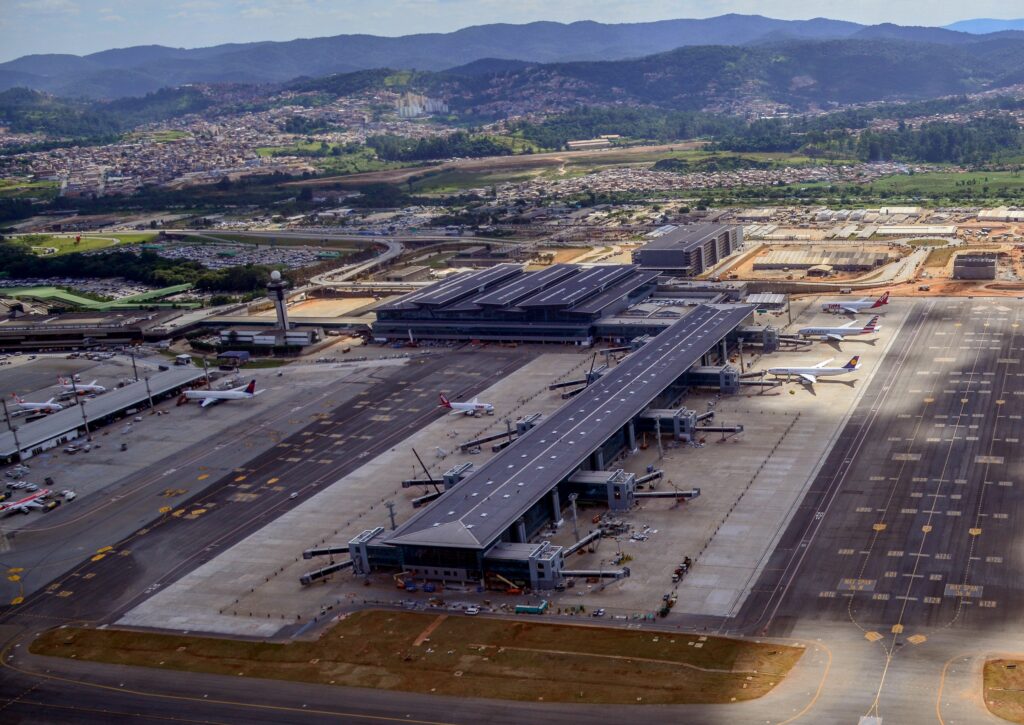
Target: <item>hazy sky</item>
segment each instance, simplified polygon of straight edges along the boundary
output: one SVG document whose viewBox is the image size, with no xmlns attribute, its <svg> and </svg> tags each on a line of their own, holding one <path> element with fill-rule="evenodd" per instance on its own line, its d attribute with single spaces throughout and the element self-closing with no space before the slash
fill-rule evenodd
<svg viewBox="0 0 1024 725">
<path fill-rule="evenodd" d="M 80 55 L 109 48 L 146 44 L 192 47 L 259 40 L 282 40 L 352 33 L 387 35 L 451 31 L 465 26 L 497 22 L 522 23 L 538 20 L 569 22 L 584 19 L 613 23 L 676 18 L 701 18 L 733 12 L 791 19 L 826 17 L 869 23 L 892 22 L 908 25 L 944 25 L 960 19 L 975 17 L 1007 17 L 1015 3 L 1002 0 L 825 0 L 531 0 L 0 0 L 0 62 L 29 53 L 71 53 Z"/>
</svg>

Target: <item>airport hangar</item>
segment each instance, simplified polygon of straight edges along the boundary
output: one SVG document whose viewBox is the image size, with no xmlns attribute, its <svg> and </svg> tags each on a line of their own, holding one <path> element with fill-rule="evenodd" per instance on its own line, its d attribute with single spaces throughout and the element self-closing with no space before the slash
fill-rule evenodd
<svg viewBox="0 0 1024 725">
<path fill-rule="evenodd" d="M 628 577 L 628 569 L 573 571 L 564 568 L 564 558 L 600 534 L 592 532 L 567 548 L 531 541 L 548 523 L 561 520 L 564 503 L 576 499 L 607 505 L 612 510 L 627 511 L 637 499 L 649 497 L 686 497 L 690 491 L 638 491 L 635 474 L 604 468 L 623 450 L 636 450 L 638 429 L 674 427 L 678 435 L 680 418 L 688 418 L 691 434 L 696 421 L 711 414 L 672 408 L 690 386 L 713 384 L 735 370 L 728 364 L 728 355 L 738 339 L 740 325 L 752 315 L 754 306 L 740 304 L 698 305 L 658 333 L 502 451 L 474 471 L 471 464 L 461 464 L 444 475 L 445 491 L 430 505 L 390 533 L 382 527 L 362 532 L 346 545 L 307 549 L 303 557 L 349 553 L 349 559 L 305 574 L 300 581 L 307 585 L 349 567 L 359 576 L 378 570 L 394 570 L 424 579 L 453 583 L 486 584 L 489 579 L 523 582 L 534 590 L 560 587 L 568 576 Z"/>
</svg>

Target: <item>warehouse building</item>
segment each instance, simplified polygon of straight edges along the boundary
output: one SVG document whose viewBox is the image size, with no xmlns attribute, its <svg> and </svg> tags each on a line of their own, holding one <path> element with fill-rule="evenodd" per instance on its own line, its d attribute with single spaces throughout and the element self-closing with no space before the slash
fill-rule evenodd
<svg viewBox="0 0 1024 725">
<path fill-rule="evenodd" d="M 965 280 L 992 280 L 996 278 L 997 264 L 997 253 L 980 253 L 959 254 L 955 256 L 953 267 L 953 278 Z"/>
<path fill-rule="evenodd" d="M 804 269 L 809 270 L 816 267 L 830 267 L 830 271 L 847 271 L 852 272 L 869 271 L 887 263 L 892 259 L 888 253 L 845 250 L 773 250 L 754 259 L 753 270 L 781 270 Z"/>
<path fill-rule="evenodd" d="M 603 316 L 612 315 L 652 295 L 659 272 L 642 270 L 630 265 L 584 267 L 570 264 L 557 264 L 540 271 L 526 273 L 520 264 L 503 264 L 484 270 L 458 274 L 376 308 L 373 336 L 383 340 L 490 340 L 589 344 L 594 339 L 595 325 Z"/>
<path fill-rule="evenodd" d="M 666 232 L 664 227 L 656 231 L 657 236 L 642 247 L 633 252 L 632 261 L 643 269 L 652 269 L 683 276 L 696 276 L 711 268 L 743 246 L 743 227 L 706 223 L 684 226 L 670 227 Z"/>
</svg>

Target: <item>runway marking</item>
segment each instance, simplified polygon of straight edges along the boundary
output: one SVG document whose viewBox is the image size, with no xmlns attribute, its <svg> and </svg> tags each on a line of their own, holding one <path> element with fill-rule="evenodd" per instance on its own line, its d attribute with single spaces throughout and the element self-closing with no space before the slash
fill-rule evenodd
<svg viewBox="0 0 1024 725">
<path fill-rule="evenodd" d="M 985 556 L 985 562 L 988 563 L 1001 564 L 1004 560 L 1002 556 Z"/>
<path fill-rule="evenodd" d="M 839 591 L 873 591 L 878 581 L 873 579 L 842 578 L 837 587 Z"/>
<path fill-rule="evenodd" d="M 873 531 L 879 532 L 884 531 L 888 526 L 884 523 L 875 523 L 872 527 Z"/>
<path fill-rule="evenodd" d="M 907 642 L 914 645 L 918 645 L 924 643 L 928 638 L 924 635 L 920 634 L 916 634 L 908 637 L 906 639 Z"/>
<path fill-rule="evenodd" d="M 819 598 L 836 598 L 836 591 L 823 591 L 818 594 Z"/>
<path fill-rule="evenodd" d="M 984 585 L 975 585 L 947 583 L 945 587 L 944 595 L 963 598 L 978 597 L 982 596 Z"/>
<path fill-rule="evenodd" d="M 893 624 L 891 630 L 892 634 L 901 634 L 904 630 L 904 626 L 901 624 Z"/>
<path fill-rule="evenodd" d="M 987 464 L 998 465 L 1004 463 L 1004 457 L 1000 456 L 984 455 L 976 455 L 974 461 L 975 463 L 982 464 Z"/>
<path fill-rule="evenodd" d="M 882 639 L 883 635 L 875 631 L 868 631 L 870 632 L 865 632 L 864 637 L 870 642 L 875 642 Z"/>
<path fill-rule="evenodd" d="M 892 455 L 892 461 L 919 461 L 921 458 L 921 453 L 897 453 Z"/>
<path fill-rule="evenodd" d="M 207 479 L 210 475 L 205 473 L 200 475 L 196 479 L 200 481 Z"/>
<path fill-rule="evenodd" d="M 978 606 L 984 608 L 996 608 L 997 604 L 996 600 L 978 600 Z"/>
<path fill-rule="evenodd" d="M 69 590 L 62 590 L 56 594 L 57 597 L 62 598 L 67 598 L 73 595 L 73 591 Z"/>
</svg>

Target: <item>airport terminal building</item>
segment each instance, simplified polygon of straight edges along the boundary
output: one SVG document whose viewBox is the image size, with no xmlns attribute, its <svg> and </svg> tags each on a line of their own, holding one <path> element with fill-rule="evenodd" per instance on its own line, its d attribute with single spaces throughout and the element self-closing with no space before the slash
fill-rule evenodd
<svg viewBox="0 0 1024 725">
<path fill-rule="evenodd" d="M 698 413 L 677 407 L 689 386 L 739 377 L 728 361 L 741 325 L 749 319 L 755 307 L 744 304 L 699 304 L 653 337 L 644 339 L 638 348 L 493 457 L 476 468 L 466 465 L 445 475 L 445 492 L 392 532 L 381 527 L 361 533 L 348 543 L 349 561 L 306 574 L 302 582 L 308 584 L 345 567 L 361 576 L 382 568 L 434 581 L 488 584 L 495 579 L 537 589 L 555 588 L 572 576 L 629 576 L 628 568 L 595 572 L 569 570 L 566 557 L 588 541 L 587 536 L 564 549 L 543 539 L 544 527 L 561 520 L 570 501 L 599 504 L 613 511 L 626 511 L 644 497 L 685 497 L 684 493 L 638 491 L 638 477 L 611 465 L 620 452 L 637 450 L 640 432 L 665 424 L 690 426 L 678 437 L 686 441 L 694 436 Z M 477 301 L 488 296 L 469 283 L 471 289 L 455 285 L 449 294 Z M 629 268 L 619 282 L 626 290 L 645 283 L 646 276 Z M 306 551 L 310 556 L 343 551 L 339 548 Z M 426 299 L 451 305 L 446 294 Z M 566 287 L 560 298 L 579 288 Z M 507 291 L 509 285 L 493 282 Z M 505 282 L 523 277 L 510 275 Z"/>
<path fill-rule="evenodd" d="M 655 293 L 659 273 L 629 265 L 584 267 L 570 264 L 557 264 L 538 272 L 525 272 L 520 264 L 500 264 L 489 269 L 459 274 L 376 308 L 377 319 L 373 327 L 373 337 L 388 340 L 493 340 L 588 344 L 593 340 L 596 324 L 602 317 L 613 316 Z"/>
</svg>

